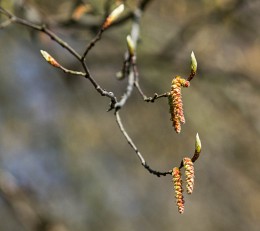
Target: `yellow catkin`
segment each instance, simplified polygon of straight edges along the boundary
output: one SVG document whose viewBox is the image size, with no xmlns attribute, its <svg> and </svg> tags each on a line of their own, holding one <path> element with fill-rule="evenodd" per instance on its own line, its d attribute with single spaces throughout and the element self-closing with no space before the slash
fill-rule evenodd
<svg viewBox="0 0 260 231">
<path fill-rule="evenodd" d="M 183 158 L 183 165 L 185 169 L 186 185 L 186 189 L 188 194 L 191 194 L 193 192 L 194 184 L 194 180 L 195 176 L 194 171 L 194 166 L 192 160 L 190 158 L 186 157 L 187 158 Z"/>
<path fill-rule="evenodd" d="M 173 168 L 172 175 L 173 179 L 172 177 L 175 192 L 176 204 L 178 208 L 179 213 L 182 214 L 184 213 L 184 201 L 182 185 L 181 173 L 179 168 L 178 167 L 174 167 L 176 168 Z"/>
<path fill-rule="evenodd" d="M 181 91 L 181 87 L 189 87 L 189 81 L 188 81 L 184 79 L 179 76 L 176 76 L 172 81 L 170 95 L 169 93 L 168 100 L 170 108 L 171 119 L 173 122 L 173 126 L 176 132 L 179 133 L 181 132 L 181 124 L 183 124 L 185 123 L 185 119 L 183 109 L 183 105 Z"/>
</svg>

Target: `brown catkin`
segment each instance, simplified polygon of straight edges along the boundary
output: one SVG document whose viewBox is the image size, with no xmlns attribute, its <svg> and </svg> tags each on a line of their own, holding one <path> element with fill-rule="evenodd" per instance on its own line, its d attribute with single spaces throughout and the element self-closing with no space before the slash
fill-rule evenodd
<svg viewBox="0 0 260 231">
<path fill-rule="evenodd" d="M 182 214 L 184 213 L 184 201 L 182 185 L 181 173 L 179 168 L 178 167 L 174 167 L 172 173 L 173 179 L 172 177 L 175 192 L 176 204 L 178 208 L 179 213 Z"/>
<path fill-rule="evenodd" d="M 168 100 L 170 108 L 171 119 L 173 122 L 173 128 L 174 126 L 176 132 L 179 133 L 181 132 L 181 124 L 183 124 L 185 123 L 185 119 L 183 109 L 183 105 L 181 91 L 181 87 L 189 87 L 189 81 L 186 80 L 181 78 L 180 76 L 176 76 L 172 81 L 170 94 L 169 95 Z"/>
<path fill-rule="evenodd" d="M 193 192 L 194 184 L 194 180 L 195 176 L 194 171 L 194 166 L 192 160 L 190 158 L 186 157 L 187 158 L 183 158 L 183 165 L 185 169 L 186 185 L 186 189 L 188 194 L 191 194 Z"/>
</svg>

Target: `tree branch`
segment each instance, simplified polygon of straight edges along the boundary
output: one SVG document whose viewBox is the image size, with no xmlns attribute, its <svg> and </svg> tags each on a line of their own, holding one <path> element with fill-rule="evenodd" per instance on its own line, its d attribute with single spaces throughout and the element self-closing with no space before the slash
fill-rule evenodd
<svg viewBox="0 0 260 231">
<path fill-rule="evenodd" d="M 171 170 L 166 172 L 162 172 L 154 170 L 147 164 L 144 158 L 133 141 L 132 140 L 126 131 L 122 123 L 120 115 L 118 110 L 115 111 L 116 121 L 117 123 L 120 129 L 120 130 L 126 139 L 128 143 L 133 149 L 135 152 L 141 163 L 144 167 L 146 169 L 152 174 L 156 175 L 158 177 L 163 176 L 170 175 L 172 171 Z"/>
<path fill-rule="evenodd" d="M 81 59 L 81 57 L 75 50 L 59 37 L 45 26 L 46 25 L 38 25 L 27 21 L 18 17 L 17 17 L 1 7 L 0 8 L 0 12 L 6 16 L 14 23 L 23 25 L 35 30 L 45 33 L 47 35 L 53 40 L 61 46 L 70 52 L 73 56 L 79 60 Z"/>
<path fill-rule="evenodd" d="M 129 144 L 136 154 L 142 165 L 146 170 L 150 173 L 159 177 L 168 175 L 172 174 L 172 170 L 162 172 L 152 169 L 146 162 L 144 158 L 133 141 L 126 131 L 124 127 L 119 114 L 119 110 L 123 107 L 131 95 L 134 87 L 135 86 L 143 98 L 147 102 L 153 102 L 157 99 L 165 97 L 168 97 L 168 93 L 166 93 L 159 95 L 156 92 L 153 97 L 147 97 L 143 92 L 139 84 L 139 76 L 136 63 L 136 55 L 130 55 L 129 52 L 126 54 L 125 65 L 128 64 L 129 66 L 127 70 L 130 70 L 128 74 L 128 84 L 126 88 L 126 91 L 119 102 L 113 92 L 108 91 L 102 88 L 91 75 L 86 63 L 85 59 L 89 52 L 101 38 L 102 34 L 106 28 L 102 27 L 100 29 L 96 36 L 95 36 L 87 46 L 82 56 L 77 53 L 72 47 L 65 42 L 53 32 L 51 30 L 47 29 L 45 25 L 38 25 L 17 17 L 4 9 L 0 6 L 0 13 L 1 13 L 10 19 L 2 23 L 3 27 L 7 26 L 11 23 L 19 24 L 44 33 L 61 46 L 65 49 L 79 61 L 83 68 L 85 72 L 70 70 L 60 65 L 59 68 L 66 73 L 74 75 L 79 75 L 84 77 L 89 80 L 95 89 L 101 96 L 107 96 L 110 100 L 110 106 L 109 110 L 115 109 L 114 110 L 116 121 L 119 127 L 121 132 Z M 131 32 L 131 36 L 136 50 L 137 42 L 139 38 L 140 28 L 140 22 L 143 12 L 151 1 L 152 0 L 142 0 L 139 4 L 136 10 L 125 17 L 129 17 L 129 15 L 133 18 L 133 22 Z M 198 154 L 197 156 L 193 157 L 194 162 L 198 158 Z M 182 168 L 184 164 L 180 163 L 180 168 Z M 115 23 L 111 25 L 115 25 Z"/>
</svg>

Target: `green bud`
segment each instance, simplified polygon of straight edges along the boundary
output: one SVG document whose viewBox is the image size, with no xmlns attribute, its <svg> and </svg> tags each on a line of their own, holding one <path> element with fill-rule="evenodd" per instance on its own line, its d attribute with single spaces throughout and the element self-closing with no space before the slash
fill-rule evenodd
<svg viewBox="0 0 260 231">
<path fill-rule="evenodd" d="M 43 50 L 40 50 L 41 53 L 44 59 L 50 64 L 55 67 L 60 68 L 61 68 L 61 65 L 47 52 Z"/>
<path fill-rule="evenodd" d="M 191 71 L 192 73 L 196 73 L 197 69 L 197 61 L 194 53 L 192 50 L 191 57 Z"/>
<path fill-rule="evenodd" d="M 196 153 L 200 153 L 201 151 L 201 141 L 199 137 L 199 136 L 198 132 L 196 135 L 195 148 Z"/>
<path fill-rule="evenodd" d="M 135 52 L 135 46 L 131 36 L 129 34 L 126 39 L 127 39 L 127 44 L 128 50 L 130 55 L 133 56 Z"/>
<path fill-rule="evenodd" d="M 123 71 L 120 71 L 116 73 L 116 77 L 118 80 L 122 80 L 124 77 L 123 73 L 121 72 Z"/>
</svg>

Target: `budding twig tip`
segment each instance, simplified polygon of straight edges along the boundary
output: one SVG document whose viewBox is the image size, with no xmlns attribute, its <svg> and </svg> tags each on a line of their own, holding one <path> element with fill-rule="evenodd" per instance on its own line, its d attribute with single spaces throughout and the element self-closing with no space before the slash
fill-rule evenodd
<svg viewBox="0 0 260 231">
<path fill-rule="evenodd" d="M 43 50 L 40 50 L 41 53 L 44 59 L 51 65 L 58 68 L 61 68 L 61 65 L 47 52 Z"/>
<path fill-rule="evenodd" d="M 198 132 L 196 135 L 195 146 L 195 148 L 196 152 L 200 153 L 201 151 L 201 142 Z"/>
<path fill-rule="evenodd" d="M 120 15 L 124 10 L 124 8 L 125 8 L 123 3 L 121 4 L 112 11 L 106 19 L 102 27 L 104 29 L 108 28 Z"/>
<path fill-rule="evenodd" d="M 47 60 L 47 59 L 49 55 L 46 51 L 42 50 L 40 50 L 41 53 L 43 57 Z"/>
<path fill-rule="evenodd" d="M 126 37 L 128 50 L 130 55 L 133 56 L 135 52 L 135 45 L 133 41 L 131 36 L 129 35 Z"/>
<path fill-rule="evenodd" d="M 192 50 L 191 55 L 191 72 L 195 74 L 197 70 L 197 61 L 194 53 Z"/>
</svg>

